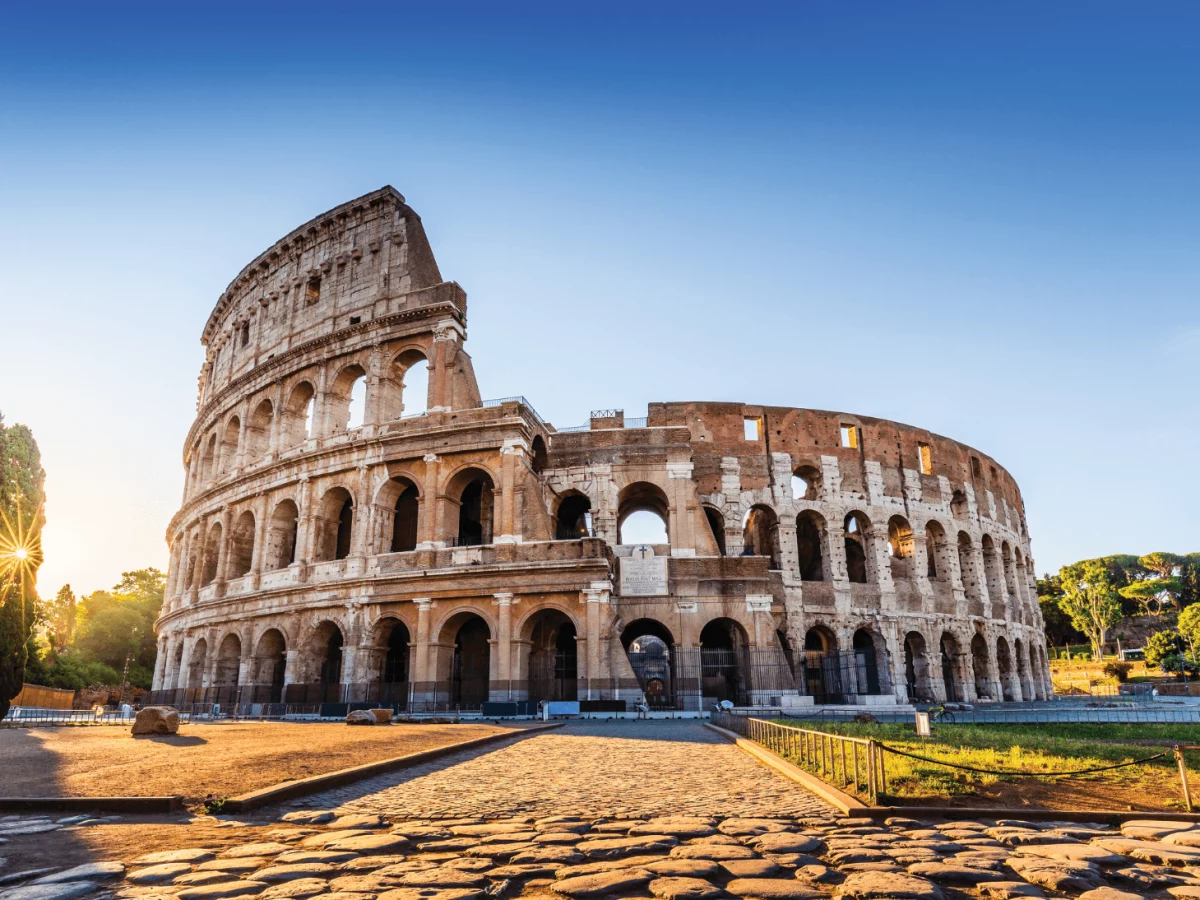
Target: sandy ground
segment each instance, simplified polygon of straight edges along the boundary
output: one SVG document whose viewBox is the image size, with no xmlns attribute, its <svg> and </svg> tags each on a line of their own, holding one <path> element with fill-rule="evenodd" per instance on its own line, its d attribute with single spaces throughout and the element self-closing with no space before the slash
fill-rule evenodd
<svg viewBox="0 0 1200 900">
<path fill-rule="evenodd" d="M 258 722 L 183 726 L 175 736 L 131 737 L 128 727 L 114 726 L 0 729 L 0 760 L 4 761 L 0 794 L 11 797 L 56 796 L 163 796 L 181 793 L 190 805 L 210 794 L 216 797 L 233 796 L 262 787 L 446 745 L 511 729 L 485 724 L 354 727 L 339 723 Z"/>
</svg>

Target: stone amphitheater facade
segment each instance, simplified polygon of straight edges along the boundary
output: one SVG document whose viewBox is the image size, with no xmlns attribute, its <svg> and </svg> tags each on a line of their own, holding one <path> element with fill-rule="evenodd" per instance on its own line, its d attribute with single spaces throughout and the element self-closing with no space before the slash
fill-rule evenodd
<svg viewBox="0 0 1200 900">
<path fill-rule="evenodd" d="M 489 702 L 574 698 L 596 710 L 639 704 L 693 710 L 725 698 L 742 705 L 901 704 L 911 700 L 1044 699 L 1051 688 L 1023 503 L 1014 479 L 985 453 L 919 428 L 848 413 L 721 402 L 651 403 L 645 420 L 626 419 L 620 410 L 593 411 L 589 425 L 556 430 L 523 397 L 483 400 L 466 350 L 467 294 L 442 278 L 419 218 L 395 189 L 386 187 L 326 212 L 287 235 L 248 264 L 220 297 L 201 334 L 206 351 L 196 417 L 184 443 L 185 492 L 167 533 L 171 558 L 166 601 L 157 624 L 158 660 L 153 687 L 176 700 L 390 703 L 415 709 L 475 708 Z M 622 542 L 630 517 L 657 517 L 665 534 L 649 543 Z"/>
</svg>

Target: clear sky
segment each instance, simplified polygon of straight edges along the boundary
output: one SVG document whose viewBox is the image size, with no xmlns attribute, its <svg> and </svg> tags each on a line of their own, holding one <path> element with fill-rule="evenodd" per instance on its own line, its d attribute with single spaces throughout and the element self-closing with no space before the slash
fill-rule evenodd
<svg viewBox="0 0 1200 900">
<path fill-rule="evenodd" d="M 913 423 L 972 444 L 1005 464 L 1024 490 L 1038 572 L 1107 552 L 1200 551 L 1200 306 L 1200 7 L 1195 3 L 1064 2 L 508 3 L 263 4 L 49 3 L 0 5 L 0 413 L 34 428 L 48 473 L 43 596 L 69 580 L 78 592 L 110 586 L 124 569 L 166 564 L 165 528 L 182 495 L 182 442 L 194 412 L 202 326 L 217 297 L 242 266 L 290 229 L 332 206 L 390 182 L 422 216 L 444 277 L 461 282 L 470 296 L 470 349 L 484 396 L 526 395 L 544 417 L 562 426 L 584 423 L 591 408 L 618 407 L 641 416 L 649 400 L 713 399 L 846 410 Z"/>
</svg>

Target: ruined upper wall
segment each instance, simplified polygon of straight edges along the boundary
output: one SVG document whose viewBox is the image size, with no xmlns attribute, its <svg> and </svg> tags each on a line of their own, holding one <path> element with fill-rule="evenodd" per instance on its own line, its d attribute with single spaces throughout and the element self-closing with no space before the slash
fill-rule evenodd
<svg viewBox="0 0 1200 900">
<path fill-rule="evenodd" d="M 245 267 L 220 297 L 205 326 L 201 340 L 207 351 L 200 381 L 200 404 L 227 383 L 296 344 L 370 319 L 377 308 L 387 309 L 387 299 L 437 286 L 443 281 L 420 219 L 394 188 L 388 186 L 333 208 L 289 233 Z"/>
<path fill-rule="evenodd" d="M 904 497 L 906 489 L 905 472 L 919 480 L 923 495 L 940 495 L 940 478 L 946 478 L 952 491 L 971 486 L 976 501 L 989 517 L 1003 519 L 1005 503 L 1018 533 L 1027 535 L 1022 497 L 1015 481 L 993 458 L 969 446 L 924 429 L 882 419 L 841 412 L 718 402 L 650 403 L 645 428 L 604 429 L 555 434 L 550 455 L 551 466 L 571 466 L 609 462 L 619 464 L 647 458 L 690 458 L 694 464 L 693 475 L 700 495 L 722 491 L 722 458 L 737 457 L 743 490 L 769 488 L 772 454 L 789 454 L 793 472 L 808 466 L 820 473 L 824 456 L 837 458 L 842 491 L 869 497 L 871 479 L 878 476 L 884 496 Z M 842 426 L 858 429 L 854 446 L 844 446 Z M 747 420 L 757 420 L 756 439 L 746 438 Z M 921 445 L 928 447 L 928 465 L 923 472 Z M 996 510 L 989 509 L 989 491 Z M 690 437 L 685 445 L 683 427 Z"/>
</svg>

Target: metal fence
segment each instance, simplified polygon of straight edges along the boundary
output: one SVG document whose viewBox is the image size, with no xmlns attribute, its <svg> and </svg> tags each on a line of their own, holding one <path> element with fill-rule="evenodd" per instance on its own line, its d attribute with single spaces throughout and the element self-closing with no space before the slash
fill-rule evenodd
<svg viewBox="0 0 1200 900">
<path fill-rule="evenodd" d="M 874 805 L 881 794 L 886 794 L 886 775 L 880 746 L 876 740 L 850 737 L 723 712 L 713 712 L 714 724 L 752 740 L 830 784 L 850 792 Z"/>
<path fill-rule="evenodd" d="M 971 710 L 953 709 L 941 722 L 959 724 L 1066 724 L 1079 723 L 1138 724 L 1200 724 L 1200 705 L 1149 703 L 1131 700 L 1117 700 L 1106 702 L 1056 700 L 1024 704 L 997 704 L 984 707 L 978 706 Z M 867 712 L 878 722 L 913 724 L 913 713 L 908 710 L 890 710 L 885 707 L 871 707 L 856 710 L 830 709 L 799 712 L 794 709 L 779 709 L 779 715 L 790 720 L 808 722 L 849 721 Z M 929 704 L 918 704 L 917 708 L 927 708 Z"/>
<path fill-rule="evenodd" d="M 83 710 L 25 707 L 13 706 L 0 725 L 9 726 L 131 724 L 137 712 L 132 708 L 127 712 L 117 709 L 104 709 L 100 714 L 91 709 Z"/>
</svg>

